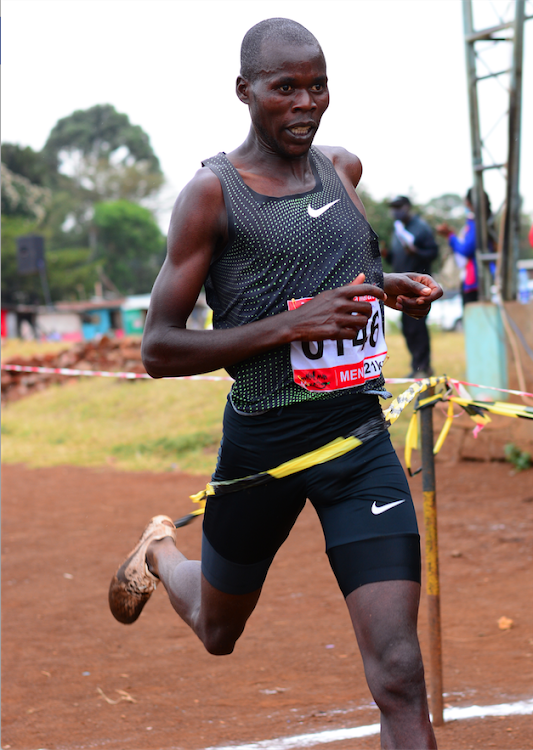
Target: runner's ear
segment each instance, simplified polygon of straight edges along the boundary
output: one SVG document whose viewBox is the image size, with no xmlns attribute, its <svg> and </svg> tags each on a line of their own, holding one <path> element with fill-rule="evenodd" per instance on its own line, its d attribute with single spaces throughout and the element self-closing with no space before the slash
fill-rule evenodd
<svg viewBox="0 0 533 750">
<path fill-rule="evenodd" d="M 249 83 L 246 79 L 241 76 L 238 76 L 236 82 L 236 93 L 238 98 L 245 104 L 249 104 L 249 97 L 248 95 Z"/>
</svg>

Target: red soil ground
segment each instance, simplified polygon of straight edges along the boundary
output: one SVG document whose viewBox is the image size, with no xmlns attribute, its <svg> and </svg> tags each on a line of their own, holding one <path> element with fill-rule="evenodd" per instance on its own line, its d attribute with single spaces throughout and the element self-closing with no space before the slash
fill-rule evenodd
<svg viewBox="0 0 533 750">
<path fill-rule="evenodd" d="M 3 745 L 6 750 L 80 750 L 85 747 L 112 750 L 193 750 L 376 722 L 379 718 L 369 695 L 347 613 L 324 554 L 321 531 L 312 508 L 307 507 L 271 569 L 261 601 L 232 657 L 210 657 L 173 611 L 163 590 L 158 590 L 137 623 L 126 627 L 113 620 L 106 602 L 110 577 L 153 513 L 166 513 L 177 519 L 192 509 L 188 495 L 201 489 L 206 479 L 176 474 L 131 474 L 75 468 L 29 470 L 20 466 L 3 467 Z M 533 630 L 532 623 L 533 493 L 532 470 L 511 476 L 509 463 L 460 461 L 444 456 L 437 463 L 445 704 L 452 706 L 495 704 L 533 698 Z M 448 722 L 436 731 L 441 750 L 474 748 L 525 749 L 533 746 L 533 715 Z M 186 556 L 199 556 L 201 521 L 180 530 L 180 545 Z M 378 736 L 319 746 L 339 750 L 380 747 Z M 426 665 L 429 661 L 426 603 L 423 596 L 419 629 Z M 421 481 L 419 476 L 410 481 L 422 527 Z M 511 630 L 500 630 L 497 622 L 502 615 L 514 621 Z"/>
</svg>

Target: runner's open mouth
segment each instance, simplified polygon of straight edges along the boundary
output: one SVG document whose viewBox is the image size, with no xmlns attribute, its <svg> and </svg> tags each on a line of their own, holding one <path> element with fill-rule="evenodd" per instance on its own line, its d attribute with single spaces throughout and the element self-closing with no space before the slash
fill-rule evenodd
<svg viewBox="0 0 533 750">
<path fill-rule="evenodd" d="M 310 134 L 314 129 L 314 125 L 302 125 L 289 127 L 289 131 L 293 134 L 297 136 L 305 136 Z"/>
</svg>

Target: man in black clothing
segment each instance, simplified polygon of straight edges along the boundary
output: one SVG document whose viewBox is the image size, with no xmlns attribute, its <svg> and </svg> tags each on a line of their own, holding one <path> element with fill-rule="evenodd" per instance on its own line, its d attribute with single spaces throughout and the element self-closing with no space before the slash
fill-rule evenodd
<svg viewBox="0 0 533 750">
<path fill-rule="evenodd" d="M 389 256 L 394 272 L 411 272 L 431 274 L 431 261 L 437 257 L 438 247 L 431 229 L 428 224 L 412 212 L 412 204 L 407 196 L 396 196 L 389 204 L 395 221 Z M 414 318 L 402 311 L 402 329 L 411 357 L 411 370 L 408 377 L 424 378 L 432 374 L 430 344 L 430 340 L 425 318 Z"/>
<path fill-rule="evenodd" d="M 177 533 L 171 517 L 154 516 L 136 547 L 113 576 L 108 598 L 113 616 L 124 624 L 135 622 L 159 581 L 165 588 L 173 608 L 212 654 L 231 654 L 257 604 L 269 566 L 308 498 L 314 503 L 323 525 L 328 554 L 350 613 L 372 695 L 381 711 L 382 747 L 423 750 L 437 747 L 429 719 L 423 667 L 416 627 L 420 592 L 420 543 L 409 485 L 383 425 L 379 396 L 388 397 L 380 368 L 387 351 L 383 335 L 383 304 L 420 318 L 443 292 L 428 274 L 382 274 L 377 237 L 366 220 L 364 208 L 356 193 L 363 169 L 358 158 L 341 147 L 313 146 L 314 137 L 329 102 L 325 56 L 317 40 L 307 29 L 288 19 L 269 19 L 250 29 L 243 42 L 236 95 L 250 110 L 251 128 L 244 142 L 231 152 L 209 158 L 178 197 L 171 220 L 166 260 L 154 286 L 143 338 L 143 362 L 152 377 L 175 377 L 225 368 L 236 377 L 224 415 L 223 438 L 215 477 L 223 483 L 270 469 L 323 446 L 363 425 L 378 423 L 376 436 L 347 454 L 267 484 L 247 486 L 221 496 L 209 494 L 205 510 L 201 561 L 187 560 L 176 547 Z M 204 285 L 213 311 L 213 330 L 194 331 L 185 325 Z"/>
</svg>

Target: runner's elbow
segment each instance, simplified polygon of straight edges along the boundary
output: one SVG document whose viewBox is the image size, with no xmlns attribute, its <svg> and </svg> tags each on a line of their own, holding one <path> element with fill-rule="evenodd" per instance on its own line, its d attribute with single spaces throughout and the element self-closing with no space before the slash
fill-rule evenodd
<svg viewBox="0 0 533 750">
<path fill-rule="evenodd" d="M 142 357 L 142 361 L 145 369 L 147 373 L 151 377 L 155 379 L 165 377 L 161 367 L 161 362 L 155 357 L 151 357 L 147 355 L 143 351 Z"/>
<path fill-rule="evenodd" d="M 166 341 L 163 337 L 157 337 L 145 334 L 141 348 L 142 361 L 146 371 L 152 378 L 179 377 L 197 374 L 198 371 L 192 350 L 179 338 L 169 336 Z"/>
<path fill-rule="evenodd" d="M 168 356 L 164 351 L 162 346 L 156 342 L 152 341 L 149 335 L 144 335 L 141 347 L 141 355 L 143 364 L 146 371 L 152 378 L 161 378 L 168 374 Z"/>
</svg>

